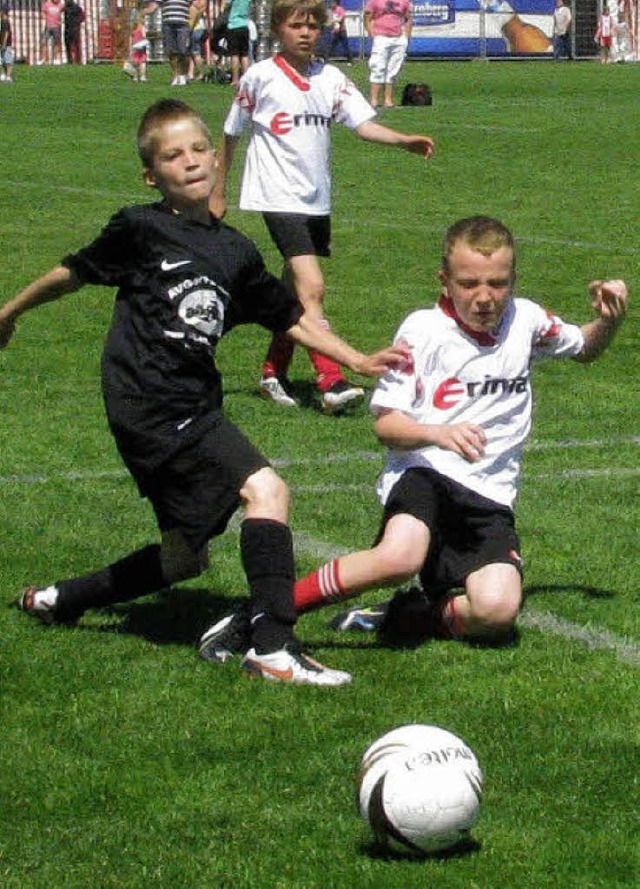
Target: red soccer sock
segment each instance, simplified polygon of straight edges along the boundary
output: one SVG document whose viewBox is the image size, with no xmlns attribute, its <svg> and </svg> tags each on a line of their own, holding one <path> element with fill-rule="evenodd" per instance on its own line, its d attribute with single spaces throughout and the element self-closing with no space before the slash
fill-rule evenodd
<svg viewBox="0 0 640 889">
<path fill-rule="evenodd" d="M 275 377 L 281 379 L 286 378 L 287 374 L 292 358 L 295 345 L 294 341 L 284 334 L 275 333 L 272 338 L 267 355 L 263 364 L 262 373 L 263 378 Z"/>
<path fill-rule="evenodd" d="M 338 559 L 335 559 L 295 583 L 294 588 L 294 603 L 295 609 L 299 613 L 315 609 L 351 596 L 351 594 L 345 590 L 340 581 Z"/>
<path fill-rule="evenodd" d="M 434 613 L 434 632 L 435 638 L 459 640 L 465 637 L 465 631 L 464 622 L 458 611 L 456 603 L 456 596 L 443 600 L 437 607 Z"/>
<path fill-rule="evenodd" d="M 317 375 L 317 385 L 320 392 L 323 393 L 327 391 L 337 382 L 344 379 L 343 373 L 339 364 L 313 350 L 309 350 L 309 356 Z M 319 322 L 325 329 L 330 330 L 329 322 L 324 318 Z"/>
</svg>

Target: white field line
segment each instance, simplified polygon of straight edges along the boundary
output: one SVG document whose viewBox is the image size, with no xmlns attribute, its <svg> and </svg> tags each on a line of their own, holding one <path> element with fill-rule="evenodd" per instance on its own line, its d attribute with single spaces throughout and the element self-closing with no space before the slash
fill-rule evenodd
<svg viewBox="0 0 640 889">
<path fill-rule="evenodd" d="M 91 481 L 103 479 L 116 479 L 128 476 L 127 470 L 114 468 L 110 470 L 86 470 L 46 473 L 31 473 L 0 476 L 0 485 L 22 485 L 45 484 L 54 481 Z M 276 458 L 270 461 L 274 467 L 279 468 L 326 465 L 353 462 L 379 462 L 381 466 L 384 456 L 382 451 L 361 451 L 342 454 L 325 454 L 315 457 L 293 458 Z M 618 438 L 586 440 L 570 440 L 530 442 L 524 451 L 531 452 L 550 450 L 595 449 L 618 447 L 624 445 L 633 445 L 640 446 L 640 436 L 631 436 Z M 568 469 L 555 472 L 538 474 L 524 474 L 524 479 L 567 478 L 584 478 L 608 476 L 635 476 L 640 472 L 638 468 L 604 467 L 597 469 Z M 338 484 L 325 487 L 327 491 L 356 488 L 361 485 Z M 307 488 L 293 486 L 293 490 L 321 492 L 324 486 L 315 486 Z"/>
<path fill-rule="evenodd" d="M 567 641 L 578 642 L 595 651 L 608 651 L 614 654 L 616 658 L 635 667 L 640 667 L 640 644 L 632 639 L 618 636 L 605 629 L 592 626 L 582 626 L 563 619 L 548 612 L 538 611 L 528 606 L 520 616 L 518 622 L 520 626 L 537 630 L 544 634 L 558 637 Z M 323 540 L 319 540 L 305 533 L 294 533 L 294 543 L 296 552 L 311 556 L 319 563 L 324 563 L 347 553 L 346 549 L 336 547 Z"/>
<path fill-rule="evenodd" d="M 558 637 L 565 640 L 581 643 L 591 650 L 611 652 L 620 660 L 635 667 L 640 667 L 640 644 L 632 639 L 618 636 L 605 629 L 592 626 L 580 626 L 550 613 L 533 609 L 529 605 L 521 615 L 518 622 L 520 626 L 537 630 L 544 634 Z M 324 563 L 347 553 L 348 549 L 341 548 L 302 532 L 294 532 L 294 541 L 295 551 L 310 556 L 318 563 Z M 241 518 L 236 515 L 233 525 L 235 531 L 239 527 Z"/>
<path fill-rule="evenodd" d="M 539 630 L 545 634 L 557 636 L 568 641 L 577 641 L 594 650 L 610 651 L 620 660 L 635 666 L 640 666 L 640 645 L 633 640 L 617 636 L 602 628 L 580 626 L 547 612 L 540 612 L 528 608 L 520 617 L 519 623 L 523 626 Z M 74 472 L 0 477 L 0 484 L 39 484 L 56 480 L 71 481 L 88 481 L 125 478 L 128 473 L 124 470 L 108 470 L 104 471 L 78 471 Z M 347 550 L 303 532 L 294 532 L 296 551 L 312 557 L 317 563 L 323 563 L 347 553 Z M 331 455 L 315 458 L 288 459 L 282 458 L 273 461 L 274 465 L 281 467 L 305 465 L 320 465 L 341 462 L 382 460 L 382 454 L 374 452 L 358 452 L 350 454 Z M 613 468 L 608 469 L 590 470 L 569 469 L 553 473 L 533 474 L 525 477 L 530 479 L 616 477 L 640 475 L 640 469 Z M 640 437 L 622 439 L 583 441 L 534 442 L 529 445 L 530 450 L 609 447 L 624 444 L 640 444 Z M 358 490 L 373 492 L 370 484 L 337 484 L 292 486 L 294 493 L 303 494 L 309 493 L 320 494 Z M 230 530 L 238 531 L 243 517 L 237 513 L 230 523 Z"/>
</svg>

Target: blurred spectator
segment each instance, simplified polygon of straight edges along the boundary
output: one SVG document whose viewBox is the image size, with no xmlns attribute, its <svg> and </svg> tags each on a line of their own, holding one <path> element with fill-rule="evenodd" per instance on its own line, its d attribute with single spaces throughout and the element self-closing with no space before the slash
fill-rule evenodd
<svg viewBox="0 0 640 889">
<path fill-rule="evenodd" d="M 347 61 L 348 66 L 352 64 L 352 54 L 349 46 L 346 27 L 346 11 L 337 0 L 332 0 L 330 8 L 330 23 L 331 35 L 328 55 L 331 57 L 337 55 L 340 48 Z"/>
<path fill-rule="evenodd" d="M 141 12 L 136 16 L 130 38 L 130 54 L 128 62 L 124 66 L 125 73 L 132 77 L 133 81 L 142 82 L 147 82 L 147 68 L 149 41 L 147 37 L 145 18 L 145 12 Z"/>
<path fill-rule="evenodd" d="M 162 37 L 165 56 L 168 56 L 171 70 L 170 86 L 187 86 L 187 71 L 191 29 L 189 24 L 190 0 L 152 0 L 143 8 L 146 15 L 152 14 L 160 7 L 162 15 Z"/>
<path fill-rule="evenodd" d="M 600 48 L 600 62 L 604 64 L 611 62 L 611 49 L 613 41 L 614 25 L 614 21 L 608 6 L 604 6 L 602 13 L 599 17 L 597 30 L 595 36 L 595 40 Z"/>
<path fill-rule="evenodd" d="M 384 84 L 384 107 L 394 107 L 393 86 L 405 59 L 412 26 L 412 5 L 410 0 L 367 0 L 364 15 L 364 26 L 367 33 L 373 40 L 369 63 L 370 75 L 370 103 L 375 108 L 380 107 L 380 89 Z"/>
<path fill-rule="evenodd" d="M 74 0 L 65 0 L 63 12 L 64 20 L 64 40 L 68 64 L 81 64 L 81 26 L 85 19 L 85 13 L 82 7 Z"/>
<path fill-rule="evenodd" d="M 187 81 L 201 81 L 203 77 L 203 42 L 207 35 L 207 0 L 192 0 L 190 7 L 189 20 L 191 30 L 187 76 Z"/>
<path fill-rule="evenodd" d="M 0 62 L 2 70 L 0 74 L 0 82 L 9 83 L 13 83 L 13 67 L 14 57 L 12 28 L 10 20 L 8 7 L 4 6 L 0 9 Z"/>
<path fill-rule="evenodd" d="M 61 0 L 44 0 L 41 7 L 41 13 L 43 21 L 42 48 L 42 61 L 48 64 L 61 64 L 62 58 L 62 17 L 64 5 Z"/>
<path fill-rule="evenodd" d="M 226 35 L 227 51 L 230 57 L 231 77 L 232 88 L 237 89 L 240 76 L 250 67 L 249 40 L 249 27 L 250 13 L 252 0 L 229 0 L 229 18 Z"/>
<path fill-rule="evenodd" d="M 571 43 L 571 30 L 572 15 L 569 7 L 565 4 L 565 0 L 556 0 L 556 6 L 553 16 L 553 51 L 555 60 L 559 60 L 563 57 L 569 59 L 573 58 Z"/>
</svg>

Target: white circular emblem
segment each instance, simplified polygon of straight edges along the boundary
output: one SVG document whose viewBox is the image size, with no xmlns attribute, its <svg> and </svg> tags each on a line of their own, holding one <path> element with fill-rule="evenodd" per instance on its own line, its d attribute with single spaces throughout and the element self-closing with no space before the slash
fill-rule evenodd
<svg viewBox="0 0 640 889">
<path fill-rule="evenodd" d="M 224 318 L 224 304 L 214 290 L 198 290 L 190 293 L 182 299 L 179 307 L 178 314 L 183 321 L 208 337 L 215 336 L 219 338 L 222 334 Z"/>
</svg>

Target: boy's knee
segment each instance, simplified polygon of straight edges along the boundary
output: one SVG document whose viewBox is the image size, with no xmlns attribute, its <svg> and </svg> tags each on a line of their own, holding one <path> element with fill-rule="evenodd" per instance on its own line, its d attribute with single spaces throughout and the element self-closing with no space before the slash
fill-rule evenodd
<svg viewBox="0 0 640 889">
<path fill-rule="evenodd" d="M 396 544 L 392 546 L 379 546 L 376 550 L 376 556 L 379 561 L 380 570 L 384 575 L 387 582 L 400 584 L 416 575 L 423 566 L 425 555 L 422 549 L 411 546 L 403 547 Z"/>
<path fill-rule="evenodd" d="M 515 590 L 503 590 L 497 589 L 475 597 L 471 601 L 471 615 L 473 619 L 486 628 L 488 632 L 499 636 L 511 632 L 515 627 L 517 619 L 521 609 L 522 599 L 521 594 Z"/>
<path fill-rule="evenodd" d="M 290 499 L 290 493 L 287 485 L 274 470 L 268 466 L 252 474 L 245 482 L 240 492 L 240 496 L 246 508 L 248 517 L 259 515 L 264 518 L 271 518 L 285 522 L 288 514 Z"/>
</svg>

